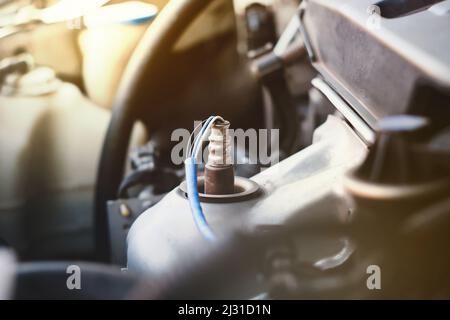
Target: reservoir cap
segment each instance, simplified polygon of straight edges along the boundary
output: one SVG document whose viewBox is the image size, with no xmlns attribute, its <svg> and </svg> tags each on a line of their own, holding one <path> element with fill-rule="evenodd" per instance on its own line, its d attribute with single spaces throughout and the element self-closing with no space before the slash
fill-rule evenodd
<svg viewBox="0 0 450 320">
<path fill-rule="evenodd" d="M 87 27 L 91 27 L 102 26 L 110 24 L 116 24 L 137 25 L 146 23 L 152 21 L 156 16 L 158 12 L 158 8 L 155 5 L 138 1 L 129 1 L 122 3 L 108 5 L 97 9 L 88 14 L 84 18 L 84 22 Z"/>
</svg>

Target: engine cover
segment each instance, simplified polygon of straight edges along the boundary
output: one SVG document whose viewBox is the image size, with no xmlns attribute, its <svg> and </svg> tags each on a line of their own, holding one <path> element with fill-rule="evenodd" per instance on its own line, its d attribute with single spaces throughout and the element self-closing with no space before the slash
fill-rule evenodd
<svg viewBox="0 0 450 320">
<path fill-rule="evenodd" d="M 431 0 L 423 1 L 329 0 L 306 0 L 301 12 L 304 37 L 308 45 L 313 65 L 330 85 L 341 95 L 370 126 L 375 127 L 378 120 L 389 115 L 405 113 L 423 115 L 432 119 L 436 129 L 444 125 L 450 114 L 450 38 L 447 32 L 450 28 L 450 1 L 441 1 Z"/>
</svg>

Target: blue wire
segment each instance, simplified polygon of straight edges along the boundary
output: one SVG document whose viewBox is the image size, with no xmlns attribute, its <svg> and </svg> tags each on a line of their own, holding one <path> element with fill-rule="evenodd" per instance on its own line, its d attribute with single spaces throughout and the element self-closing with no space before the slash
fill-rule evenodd
<svg viewBox="0 0 450 320">
<path fill-rule="evenodd" d="M 194 221 L 197 227 L 204 238 L 210 241 L 214 241 L 215 237 L 207 222 L 203 212 L 200 204 L 200 200 L 197 187 L 197 166 L 195 161 L 193 158 L 189 158 L 185 161 L 186 171 L 186 177 L 188 193 L 188 198 Z"/>
<path fill-rule="evenodd" d="M 200 131 L 194 143 L 194 146 L 192 156 L 195 160 L 198 152 L 198 149 L 201 147 L 202 139 L 204 133 L 207 128 L 211 122 L 215 117 L 212 116 L 208 118 L 203 126 Z"/>
<path fill-rule="evenodd" d="M 196 139 L 194 144 L 193 153 L 186 159 L 185 164 L 186 178 L 188 198 L 190 206 L 194 221 L 198 229 L 203 236 L 206 240 L 213 241 L 215 237 L 205 218 L 203 211 L 201 207 L 199 195 L 198 190 L 197 169 L 196 156 L 199 149 L 201 145 L 203 135 L 206 129 L 214 118 L 215 117 L 209 117 L 201 129 Z"/>
</svg>

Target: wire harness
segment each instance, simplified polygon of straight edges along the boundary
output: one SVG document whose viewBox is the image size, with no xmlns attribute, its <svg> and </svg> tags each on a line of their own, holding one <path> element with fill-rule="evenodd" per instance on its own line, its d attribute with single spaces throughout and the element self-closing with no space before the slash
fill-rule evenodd
<svg viewBox="0 0 450 320">
<path fill-rule="evenodd" d="M 221 116 L 211 116 L 201 124 L 194 130 L 193 135 L 201 128 L 195 140 L 193 145 L 191 145 L 191 139 L 189 139 L 188 154 L 185 162 L 185 166 L 187 189 L 188 198 L 194 221 L 199 231 L 206 240 L 211 241 L 215 241 L 215 236 L 208 223 L 202 209 L 198 190 L 197 167 L 197 160 L 202 150 L 202 144 L 207 138 L 214 123 L 218 121 L 225 121 Z"/>
</svg>

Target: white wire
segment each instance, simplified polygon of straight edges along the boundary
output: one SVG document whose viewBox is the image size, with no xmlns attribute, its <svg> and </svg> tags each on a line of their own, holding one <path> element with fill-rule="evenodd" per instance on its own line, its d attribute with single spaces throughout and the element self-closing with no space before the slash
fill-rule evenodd
<svg viewBox="0 0 450 320">
<path fill-rule="evenodd" d="M 203 125 L 209 118 L 207 120 L 203 120 L 200 124 L 195 127 L 189 138 L 187 148 L 187 158 L 191 157 L 192 156 L 192 152 L 193 144 L 191 143 L 195 134 Z"/>
</svg>

